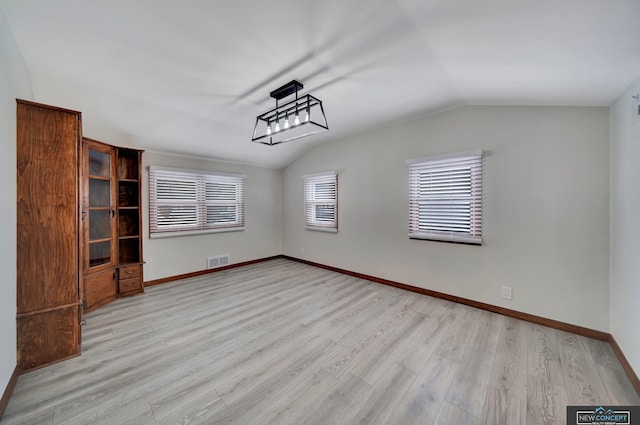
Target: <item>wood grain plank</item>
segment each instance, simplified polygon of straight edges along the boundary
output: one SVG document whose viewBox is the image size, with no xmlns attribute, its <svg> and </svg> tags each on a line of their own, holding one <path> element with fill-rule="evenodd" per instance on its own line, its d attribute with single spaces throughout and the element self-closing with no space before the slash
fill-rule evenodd
<svg viewBox="0 0 640 425">
<path fill-rule="evenodd" d="M 589 405 L 604 404 L 608 397 L 607 391 L 598 372 L 594 359 L 589 354 L 588 344 L 583 337 L 566 333 L 562 333 L 558 342 L 562 367 L 564 374 L 568 399 L 568 403 L 572 405 Z"/>
<path fill-rule="evenodd" d="M 290 380 L 315 364 L 326 354 L 337 347 L 333 341 L 328 340 L 312 340 L 299 347 L 299 350 L 285 352 L 288 359 L 286 363 L 281 361 L 284 354 L 272 356 L 275 361 L 269 364 L 259 363 L 255 369 L 243 367 L 240 373 L 216 385 L 216 391 L 228 406 L 244 397 L 260 397 L 260 394 L 268 391 L 279 385 L 283 385 L 282 380 Z"/>
<path fill-rule="evenodd" d="M 334 390 L 338 383 L 336 379 L 321 368 L 316 371 L 307 373 L 300 381 L 296 382 L 289 386 L 282 392 L 268 402 L 266 406 L 259 406 L 256 412 L 250 412 L 253 418 L 247 418 L 243 415 L 236 417 L 234 422 L 240 425 L 263 425 L 267 424 L 274 425 L 296 425 L 300 423 L 298 418 L 304 415 L 310 406 L 316 406 Z"/>
<path fill-rule="evenodd" d="M 0 424 L 5 425 L 22 425 L 26 424 L 41 425 L 52 425 L 55 409 L 55 407 L 49 407 L 46 409 L 42 409 L 33 411 L 31 410 L 21 410 L 7 411 L 0 421 Z"/>
<path fill-rule="evenodd" d="M 386 424 L 398 405 L 405 396 L 415 380 L 417 375 L 410 370 L 396 364 L 391 364 L 382 370 L 379 378 L 363 398 L 363 401 L 354 407 L 352 415 L 344 419 L 343 423 L 354 425 L 382 425 Z"/>
<path fill-rule="evenodd" d="M 528 327 L 526 322 L 519 320 L 510 318 L 506 318 L 500 336 L 489 382 L 489 386 L 493 388 L 494 397 L 493 402 L 502 402 L 509 401 L 510 398 L 518 398 L 522 400 L 526 400 L 527 394 L 527 371 L 528 359 L 527 336 Z"/>
<path fill-rule="evenodd" d="M 392 310 L 383 323 L 371 328 L 366 328 L 370 332 L 360 337 L 362 338 L 349 346 L 344 348 L 341 353 L 327 361 L 323 366 L 329 373 L 338 378 L 360 365 L 367 369 L 370 367 L 370 359 L 375 357 L 379 354 L 384 355 L 385 347 L 385 342 L 391 338 L 397 328 L 406 325 L 410 328 L 417 325 L 417 322 L 422 321 L 425 317 L 416 312 L 413 316 L 415 320 L 407 320 L 407 315 L 405 311 L 405 306 L 400 306 L 397 310 Z M 366 370 L 361 372 L 366 374 Z"/>
<path fill-rule="evenodd" d="M 469 413 L 476 418 L 482 415 L 492 371 L 491 366 L 494 362 L 500 335 L 501 329 L 492 325 L 486 320 L 478 320 L 469 344 L 462 358 L 455 377 L 450 385 L 445 397 L 445 401 Z"/>
<path fill-rule="evenodd" d="M 425 320 L 425 316 L 420 313 L 412 311 L 388 333 L 381 338 L 374 349 L 370 349 L 360 355 L 357 362 L 350 369 L 351 373 L 359 377 L 369 384 L 373 384 L 379 381 L 383 377 L 387 370 L 394 367 L 398 360 L 402 357 L 402 353 L 406 352 L 408 343 L 419 335 Z"/>
<path fill-rule="evenodd" d="M 461 305 L 456 305 L 455 310 L 457 313 L 456 317 L 449 330 L 450 337 L 442 340 L 435 352 L 438 356 L 447 358 L 458 363 L 462 358 L 473 333 L 478 316 L 479 317 L 480 311 L 476 309 Z"/>
<path fill-rule="evenodd" d="M 348 317 L 340 316 L 328 325 L 333 329 L 332 338 L 337 342 L 346 347 L 350 347 L 358 343 L 382 327 L 392 327 L 396 325 L 404 319 L 408 312 L 412 310 L 415 303 L 415 299 L 400 293 L 391 293 L 385 297 L 384 294 L 379 294 L 386 299 L 373 308 L 367 309 L 365 304 L 359 312 L 360 320 L 350 320 Z"/>
<path fill-rule="evenodd" d="M 88 405 L 83 408 L 81 412 L 65 420 L 59 420 L 57 414 L 54 414 L 53 425 L 83 425 L 87 424 L 104 425 L 120 424 L 125 425 L 150 425 L 156 423 L 150 407 L 147 403 L 130 403 L 125 395 L 108 404 L 101 404 L 97 406 Z"/>
<path fill-rule="evenodd" d="M 606 404 L 617 405 L 640 405 L 640 397 L 625 372 L 621 369 L 597 365 L 597 369 L 605 387 L 608 395 Z"/>
<path fill-rule="evenodd" d="M 387 422 L 388 425 L 399 425 L 414 424 L 429 425 L 434 424 L 441 404 L 450 384 L 454 377 L 458 367 L 458 363 L 434 354 L 421 372 L 416 378 L 414 383 Z"/>
<path fill-rule="evenodd" d="M 187 404 L 183 405 L 181 410 L 158 420 L 154 423 L 161 425 L 209 425 L 226 411 L 227 407 L 221 399 L 214 394 L 209 394 L 202 399 L 199 399 Z"/>
<path fill-rule="evenodd" d="M 421 371 L 430 357 L 440 345 L 443 339 L 449 335 L 451 325 L 455 320 L 457 313 L 452 309 L 437 311 L 432 311 L 427 317 L 424 324 L 420 328 L 420 334 L 411 339 L 407 345 L 406 349 L 397 359 L 398 363 L 417 373 Z M 417 308 L 416 310 L 424 314 L 424 310 Z"/>
<path fill-rule="evenodd" d="M 501 331 L 500 327 L 495 326 L 490 317 L 481 314 L 473 332 L 471 339 L 462 358 L 455 377 L 445 397 L 447 402 L 469 413 L 474 417 L 478 417 L 482 414 L 492 370 Z"/>
<path fill-rule="evenodd" d="M 527 339 L 528 353 L 527 380 L 527 422 L 545 425 L 551 425 L 561 423 L 566 420 L 566 407 L 569 403 L 567 397 L 560 356 L 556 338 L 557 333 L 550 329 L 535 325 L 530 325 Z"/>
<path fill-rule="evenodd" d="M 481 419 L 464 410 L 445 401 L 443 401 L 438 413 L 438 415 L 435 421 L 436 424 L 448 424 L 455 425 L 459 424 L 470 425 L 478 425 Z"/>
<path fill-rule="evenodd" d="M 527 425 L 526 410 L 526 401 L 518 397 L 513 396 L 502 388 L 489 386 L 488 389 L 482 416 L 480 422 L 483 425 Z"/>
<path fill-rule="evenodd" d="M 297 419 L 297 423 L 311 425 L 338 424 L 345 423 L 346 418 L 353 414 L 354 406 L 358 406 L 371 387 L 359 378 L 353 375 L 347 374 L 340 379 L 334 389 L 321 400 L 317 406 L 311 406 L 301 417 Z"/>
</svg>

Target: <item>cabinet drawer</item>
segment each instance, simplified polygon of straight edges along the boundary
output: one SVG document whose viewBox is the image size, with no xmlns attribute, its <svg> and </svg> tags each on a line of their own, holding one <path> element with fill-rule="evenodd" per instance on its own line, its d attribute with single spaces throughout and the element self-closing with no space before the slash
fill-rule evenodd
<svg viewBox="0 0 640 425">
<path fill-rule="evenodd" d="M 141 266 L 139 265 L 133 265 L 131 266 L 121 267 L 119 270 L 119 278 L 120 280 L 133 278 L 135 277 L 139 277 L 141 274 Z"/>
<path fill-rule="evenodd" d="M 142 285 L 140 277 L 134 277 L 136 278 L 124 279 L 119 280 L 119 293 L 122 293 L 135 291 L 139 291 L 142 289 Z"/>
</svg>

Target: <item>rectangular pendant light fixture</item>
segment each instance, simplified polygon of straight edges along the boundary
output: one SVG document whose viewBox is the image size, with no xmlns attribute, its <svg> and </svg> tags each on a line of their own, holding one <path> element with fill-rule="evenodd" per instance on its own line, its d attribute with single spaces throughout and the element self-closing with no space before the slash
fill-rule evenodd
<svg viewBox="0 0 640 425">
<path fill-rule="evenodd" d="M 301 96 L 297 93 L 304 87 L 300 82 L 294 80 L 270 92 L 270 96 L 276 100 L 276 107 L 258 116 L 255 124 L 252 141 L 272 146 L 279 144 L 329 130 L 322 103 L 319 99 L 309 94 Z M 284 104 L 279 104 L 281 100 L 288 97 L 293 97 Z"/>
</svg>

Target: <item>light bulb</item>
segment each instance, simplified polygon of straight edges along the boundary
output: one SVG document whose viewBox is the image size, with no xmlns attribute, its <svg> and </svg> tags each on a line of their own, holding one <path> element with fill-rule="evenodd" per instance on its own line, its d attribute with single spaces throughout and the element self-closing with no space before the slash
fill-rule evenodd
<svg viewBox="0 0 640 425">
<path fill-rule="evenodd" d="M 271 135 L 272 132 L 270 124 L 269 124 L 267 128 L 266 133 L 267 135 Z"/>
<path fill-rule="evenodd" d="M 305 117 L 305 122 L 308 122 L 309 120 L 309 112 L 307 109 Z"/>
<path fill-rule="evenodd" d="M 284 124 L 284 128 L 287 129 L 291 126 L 290 125 L 288 117 L 286 117 Z"/>
<path fill-rule="evenodd" d="M 294 125 L 299 125 L 300 123 L 299 115 L 296 113 L 294 121 Z"/>
<path fill-rule="evenodd" d="M 280 130 L 280 129 L 279 120 L 277 123 L 276 121 L 275 132 L 279 132 Z"/>
</svg>

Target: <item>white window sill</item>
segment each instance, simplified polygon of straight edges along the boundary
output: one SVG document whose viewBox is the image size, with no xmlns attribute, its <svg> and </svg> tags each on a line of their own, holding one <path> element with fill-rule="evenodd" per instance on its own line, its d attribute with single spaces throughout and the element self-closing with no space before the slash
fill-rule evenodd
<svg viewBox="0 0 640 425">
<path fill-rule="evenodd" d="M 434 241 L 447 242 L 467 244 L 474 245 L 482 245 L 482 239 L 479 237 L 468 236 L 448 235 L 437 235 L 427 234 L 413 233 L 409 233 L 408 235 L 410 239 L 430 240 Z"/>
<path fill-rule="evenodd" d="M 244 231 L 246 227 L 235 227 L 233 228 L 207 229 L 201 230 L 193 230 L 168 232 L 154 233 L 150 234 L 149 238 L 152 239 L 168 238 L 175 237 L 191 236 L 215 233 L 224 233 L 229 232 Z"/>
<path fill-rule="evenodd" d="M 332 233 L 337 233 L 339 229 L 335 228 L 317 227 L 309 226 L 304 227 L 308 230 L 318 231 Z"/>
</svg>

